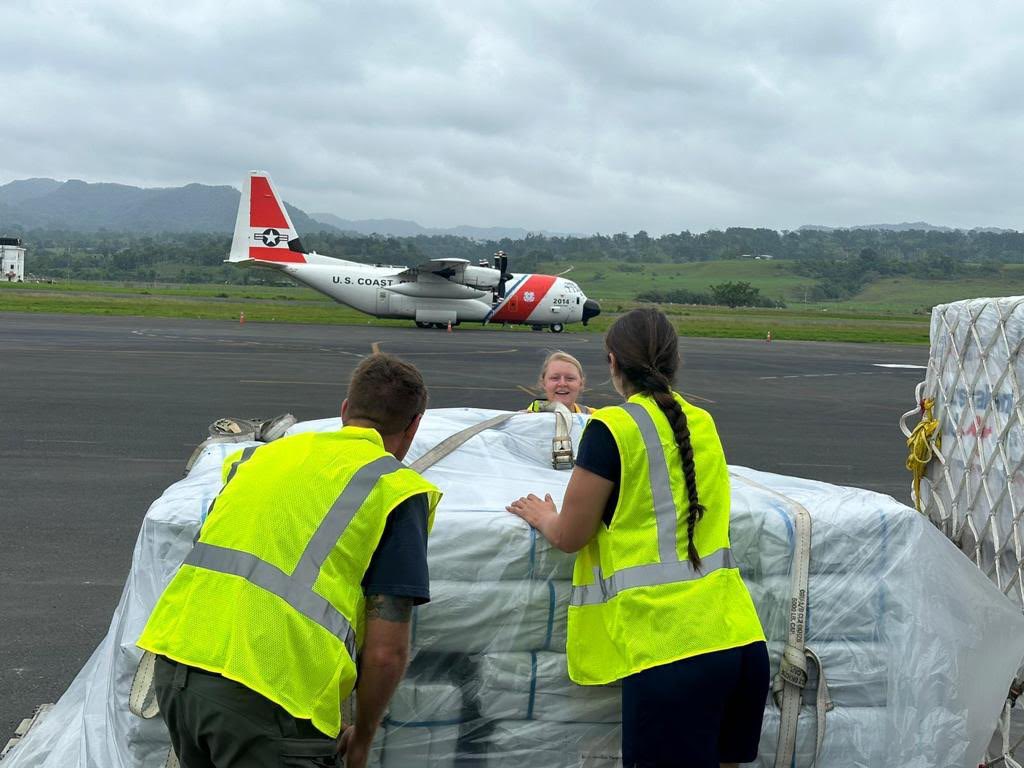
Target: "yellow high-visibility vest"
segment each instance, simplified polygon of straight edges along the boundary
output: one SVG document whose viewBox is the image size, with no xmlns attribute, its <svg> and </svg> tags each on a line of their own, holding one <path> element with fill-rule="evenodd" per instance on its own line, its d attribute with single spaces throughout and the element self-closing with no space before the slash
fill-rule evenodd
<svg viewBox="0 0 1024 768">
<path fill-rule="evenodd" d="M 710 415 L 674 394 L 689 422 L 699 500 L 707 512 L 695 528 L 694 542 L 703 564 L 699 572 L 692 567 L 687 556 L 687 519 L 689 504 L 678 445 L 668 421 L 652 397 L 636 394 L 624 405 L 598 409 L 590 418 L 608 426 L 618 448 L 622 464 L 618 500 L 610 527 L 602 523 L 597 534 L 576 557 L 568 618 L 567 651 L 569 675 L 577 684 L 605 684 L 656 666 L 700 654 L 737 647 L 765 639 L 752 599 L 731 559 L 729 536 L 730 491 L 726 463 L 717 431 Z"/>
<path fill-rule="evenodd" d="M 429 531 L 441 492 L 386 451 L 376 430 L 347 426 L 334 433 L 302 433 L 232 455 L 224 463 L 225 484 L 202 527 L 197 543 L 158 601 L 137 644 L 141 648 L 230 678 L 274 701 L 297 718 L 309 719 L 325 734 L 336 737 L 341 728 L 341 701 L 352 691 L 356 678 L 356 655 L 364 637 L 364 598 L 361 583 L 391 512 L 405 499 L 426 492 L 429 502 Z"/>
<path fill-rule="evenodd" d="M 527 407 L 525 411 L 532 412 L 544 412 L 549 401 L 544 399 L 533 400 Z M 574 413 L 590 414 L 594 413 L 596 409 L 588 406 L 584 406 L 574 403 L 570 411 Z"/>
</svg>

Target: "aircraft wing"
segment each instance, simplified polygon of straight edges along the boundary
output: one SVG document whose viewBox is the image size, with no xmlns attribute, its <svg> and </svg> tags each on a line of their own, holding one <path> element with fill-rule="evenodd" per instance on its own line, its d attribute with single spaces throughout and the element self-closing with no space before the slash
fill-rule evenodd
<svg viewBox="0 0 1024 768">
<path fill-rule="evenodd" d="M 432 274 L 447 279 L 463 274 L 470 263 L 467 259 L 451 258 L 438 258 L 419 265 L 409 267 L 397 274 L 397 278 L 408 280 L 416 279 L 422 274 Z"/>
</svg>

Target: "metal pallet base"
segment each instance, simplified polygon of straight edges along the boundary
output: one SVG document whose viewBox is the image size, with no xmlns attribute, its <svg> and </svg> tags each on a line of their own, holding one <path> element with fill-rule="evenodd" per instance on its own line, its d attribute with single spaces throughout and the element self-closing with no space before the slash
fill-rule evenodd
<svg viewBox="0 0 1024 768">
<path fill-rule="evenodd" d="M 38 707 L 32 717 L 23 720 L 16 729 L 14 735 L 0 751 L 0 761 L 4 758 L 17 744 L 24 737 L 45 717 L 54 706 L 52 703 L 42 705 Z"/>
</svg>

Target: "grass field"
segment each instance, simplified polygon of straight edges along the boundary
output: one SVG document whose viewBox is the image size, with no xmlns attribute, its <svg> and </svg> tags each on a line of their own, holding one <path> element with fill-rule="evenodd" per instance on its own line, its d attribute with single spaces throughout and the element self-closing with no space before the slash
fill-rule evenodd
<svg viewBox="0 0 1024 768">
<path fill-rule="evenodd" d="M 816 281 L 792 273 L 786 260 L 733 260 L 682 264 L 625 264 L 605 262 L 578 265 L 568 275 L 602 305 L 603 313 L 587 327 L 571 325 L 568 332 L 602 332 L 618 314 L 638 305 L 634 298 L 643 291 L 681 289 L 705 293 L 713 283 L 747 281 L 769 298 L 785 300 L 785 309 L 754 309 L 668 305 L 663 306 L 684 335 L 709 337 L 764 338 L 770 330 L 775 339 L 869 342 L 928 343 L 928 314 L 933 305 L 967 298 L 1024 294 L 1024 265 L 1006 265 L 998 277 L 988 278 L 928 281 L 905 277 L 877 280 L 856 296 L 845 301 L 809 303 L 802 301 Z M 0 283 L 0 311 L 47 312 L 104 315 L 177 317 L 237 321 L 243 311 L 248 322 L 409 325 L 410 321 L 375 320 L 335 302 L 309 288 L 287 285 L 182 284 L 73 281 L 69 282 L 20 284 Z M 567 265 L 542 265 L 538 271 L 556 273 L 564 270 Z M 468 324 L 463 329 L 482 327 Z"/>
<path fill-rule="evenodd" d="M 312 301 L 333 304 L 329 298 L 305 287 L 292 284 L 285 286 L 275 286 L 220 284 L 178 284 L 138 282 L 63 281 L 51 283 L 0 283 L 0 287 L 17 291 L 55 293 L 89 293 L 130 296 L 165 296 L 191 298 L 263 299 Z"/>
<path fill-rule="evenodd" d="M 852 299 L 827 305 L 838 310 L 927 313 L 932 306 L 970 298 L 1024 295 L 1024 267 L 1015 265 L 1005 268 L 999 277 L 929 281 L 903 277 L 882 279 L 868 285 L 865 290 Z"/>
<path fill-rule="evenodd" d="M 299 287 L 216 285 L 163 285 L 74 282 L 67 284 L 0 284 L 0 311 L 68 313 L 89 315 L 190 318 L 236 322 L 243 311 L 247 322 L 284 322 L 330 324 L 376 324 L 386 326 L 410 326 L 410 320 L 378 320 L 333 302 L 311 290 Z M 667 305 L 663 307 L 683 335 L 698 337 L 765 338 L 770 330 L 774 339 L 869 342 L 928 343 L 928 316 L 845 310 L 838 305 L 826 308 L 753 309 Z M 580 280 L 589 292 L 603 302 L 603 313 L 586 328 L 574 324 L 566 330 L 573 333 L 603 332 L 619 313 L 635 306 L 636 289 L 625 288 L 618 300 L 603 295 Z M 461 331 L 501 327 L 465 324 Z"/>
<path fill-rule="evenodd" d="M 580 284 L 586 294 L 603 302 L 631 302 L 637 294 L 645 291 L 683 289 L 695 292 L 708 292 L 710 285 L 725 282 L 747 282 L 759 288 L 762 294 L 773 299 L 782 299 L 788 302 L 794 297 L 803 294 L 804 288 L 815 285 L 814 279 L 791 274 L 787 261 L 757 261 L 749 259 L 679 264 L 650 264 L 638 265 L 629 263 L 601 262 L 577 265 L 567 276 Z M 546 264 L 539 267 L 538 271 L 554 274 L 567 268 L 565 264 Z"/>
<path fill-rule="evenodd" d="M 791 262 L 784 260 L 757 261 L 748 259 L 680 264 L 655 264 L 639 265 L 602 262 L 577 266 L 568 276 L 578 282 L 587 294 L 612 307 L 629 305 L 639 293 L 649 290 L 667 291 L 680 288 L 696 292 L 707 292 L 711 285 L 726 282 L 748 282 L 769 298 L 784 301 L 789 309 L 826 310 L 833 312 L 874 313 L 880 315 L 926 315 L 933 305 L 970 298 L 1015 295 L 1024 295 L 1024 265 L 1006 265 L 998 277 L 945 280 L 923 280 L 906 277 L 887 278 L 873 282 L 861 293 L 847 300 L 831 302 L 806 302 L 805 298 L 817 280 L 791 273 Z M 560 271 L 565 265 L 545 265 L 541 270 Z"/>
</svg>

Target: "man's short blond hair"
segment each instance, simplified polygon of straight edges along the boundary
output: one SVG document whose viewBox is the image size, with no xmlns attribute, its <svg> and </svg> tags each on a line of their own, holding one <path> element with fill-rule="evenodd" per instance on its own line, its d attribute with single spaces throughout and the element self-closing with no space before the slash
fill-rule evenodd
<svg viewBox="0 0 1024 768">
<path fill-rule="evenodd" d="M 364 359 L 353 372 L 348 387 L 348 418 L 371 421 L 384 436 L 402 433 L 418 415 L 426 410 L 428 394 L 424 380 L 416 367 L 394 356 L 383 353 L 375 353 Z"/>
</svg>

